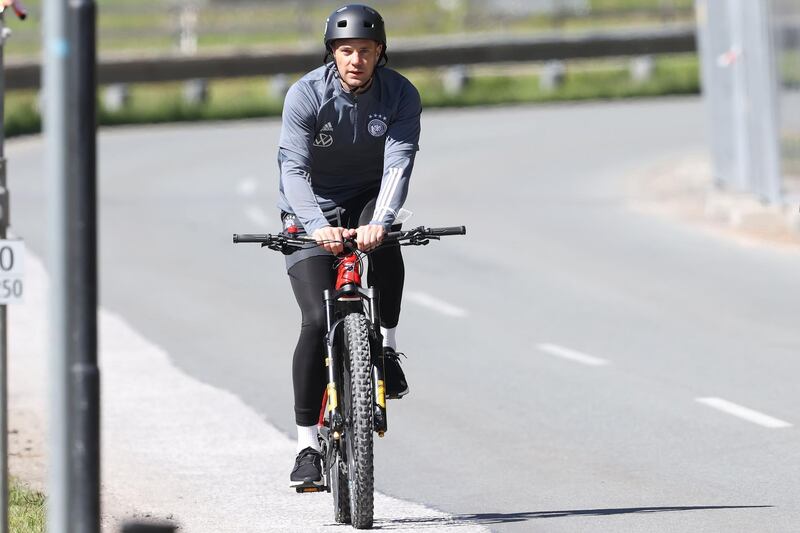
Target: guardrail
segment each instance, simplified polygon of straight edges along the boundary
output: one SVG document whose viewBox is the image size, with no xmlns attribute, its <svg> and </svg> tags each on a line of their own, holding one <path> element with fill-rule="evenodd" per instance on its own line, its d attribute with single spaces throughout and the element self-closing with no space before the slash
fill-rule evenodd
<svg viewBox="0 0 800 533">
<path fill-rule="evenodd" d="M 465 37 L 443 41 L 406 41 L 389 48 L 390 66 L 398 68 L 433 67 L 494 63 L 522 62 L 587 58 L 648 55 L 692 52 L 696 51 L 695 27 L 616 32 L 595 32 L 587 34 L 538 37 Z M 178 81 L 201 78 L 221 78 L 250 77 L 305 72 L 321 64 L 323 55 L 320 46 L 300 51 L 241 51 L 189 56 L 172 54 L 148 57 L 136 56 L 109 56 L 100 58 L 98 66 L 98 79 L 100 84 Z M 7 89 L 35 89 L 39 87 L 41 67 L 38 62 L 8 62 L 5 67 Z"/>
</svg>

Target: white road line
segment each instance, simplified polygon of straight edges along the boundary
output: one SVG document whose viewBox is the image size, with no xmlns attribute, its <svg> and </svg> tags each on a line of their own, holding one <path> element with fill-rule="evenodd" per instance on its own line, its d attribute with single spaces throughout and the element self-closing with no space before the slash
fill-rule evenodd
<svg viewBox="0 0 800 533">
<path fill-rule="evenodd" d="M 263 210 L 257 207 L 253 206 L 248 206 L 245 210 L 245 214 L 252 222 L 258 226 L 263 227 L 268 227 L 270 224 L 270 219 Z"/>
<path fill-rule="evenodd" d="M 569 360 L 590 366 L 603 366 L 611 363 L 607 360 L 557 345 L 548 343 L 538 344 L 538 349 L 549 354 Z"/>
<path fill-rule="evenodd" d="M 259 184 L 255 178 L 251 177 L 246 177 L 238 183 L 237 188 L 237 193 L 242 196 L 248 197 L 253 195 L 257 191 Z"/>
<path fill-rule="evenodd" d="M 466 310 L 434 297 L 427 293 L 416 291 L 406 291 L 404 294 L 404 300 L 410 301 L 438 312 L 447 316 L 463 318 L 468 314 Z"/>
<path fill-rule="evenodd" d="M 792 424 L 748 408 L 739 405 L 720 398 L 710 397 L 706 398 L 696 398 L 696 401 L 726 413 L 759 425 L 768 428 L 782 428 L 791 427 Z"/>
</svg>

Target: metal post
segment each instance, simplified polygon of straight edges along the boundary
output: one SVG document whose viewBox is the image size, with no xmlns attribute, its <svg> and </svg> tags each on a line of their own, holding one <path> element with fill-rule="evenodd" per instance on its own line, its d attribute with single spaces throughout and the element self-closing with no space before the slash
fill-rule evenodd
<svg viewBox="0 0 800 533">
<path fill-rule="evenodd" d="M 69 56 L 68 117 L 70 150 L 69 183 L 67 202 L 67 218 L 64 222 L 68 232 L 67 240 L 70 244 L 68 260 L 70 297 L 71 371 L 73 397 L 71 418 L 76 426 L 71 445 L 71 490 L 74 495 L 73 506 L 74 531 L 80 533 L 97 533 L 100 529 L 100 498 L 99 371 L 97 363 L 97 309 L 98 303 L 96 221 L 96 62 L 95 24 L 96 12 L 94 0 L 69 0 L 70 40 L 75 52 Z"/>
<path fill-rule="evenodd" d="M 5 305 L 0 305 L 0 533 L 8 533 L 8 426 L 7 393 L 8 378 L 7 371 L 7 314 Z M 6 161 L 4 151 L 4 101 L 5 91 L 3 53 L 6 35 L 5 36 L 4 14 L 0 11 L 0 212 L 0 239 L 6 239 L 6 228 L 9 222 L 8 217 L 8 192 L 6 186 Z"/>
<path fill-rule="evenodd" d="M 99 377 L 96 348 L 96 317 L 97 313 L 95 152 L 96 148 L 95 6 L 92 0 L 46 0 L 44 7 L 44 81 L 45 109 L 44 121 L 48 202 L 49 269 L 51 278 L 50 418 L 50 481 L 48 508 L 48 531 L 78 533 L 99 531 Z"/>
<path fill-rule="evenodd" d="M 49 442 L 48 524 L 47 531 L 69 533 L 71 498 L 68 473 L 70 436 L 69 409 L 71 398 L 68 382 L 68 349 L 69 333 L 67 329 L 68 303 L 66 291 L 68 271 L 64 260 L 67 248 L 65 227 L 62 223 L 65 218 L 66 208 L 64 200 L 67 189 L 67 95 L 66 91 L 67 61 L 70 51 L 67 36 L 66 0 L 46 0 L 43 6 L 43 27 L 44 33 L 42 82 L 44 97 L 43 125 L 45 145 L 45 164 L 47 199 L 48 270 L 50 275 L 50 308 L 49 399 Z"/>
<path fill-rule="evenodd" d="M 750 0 L 732 0 L 729 5 L 730 49 L 733 57 L 731 65 L 733 76 L 732 114 L 734 122 L 734 133 L 735 150 L 734 155 L 735 163 L 733 181 L 737 189 L 741 191 L 754 191 L 748 137 L 749 96 L 747 83 L 748 65 L 744 55 L 746 22 L 743 15 L 743 7 L 742 3 Z"/>
<path fill-rule="evenodd" d="M 778 75 L 778 67 L 771 28 L 771 2 L 758 2 L 747 6 L 757 14 L 751 20 L 760 50 L 755 78 L 752 82 L 759 88 L 762 103 L 759 115 L 761 131 L 757 131 L 754 141 L 754 149 L 760 152 L 762 165 L 759 173 L 762 177 L 759 181 L 758 195 L 776 205 L 781 203 L 783 192 L 780 146 L 779 105 L 780 105 Z"/>
</svg>

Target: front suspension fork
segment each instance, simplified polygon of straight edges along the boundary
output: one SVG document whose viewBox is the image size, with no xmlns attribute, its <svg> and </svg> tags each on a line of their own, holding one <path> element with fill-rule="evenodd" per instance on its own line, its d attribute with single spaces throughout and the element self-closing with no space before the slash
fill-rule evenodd
<svg viewBox="0 0 800 533">
<path fill-rule="evenodd" d="M 373 371 L 373 396 L 374 400 L 373 415 L 374 430 L 378 433 L 379 437 L 383 437 L 387 429 L 386 407 L 385 388 L 385 383 L 383 373 L 383 356 L 381 351 L 380 355 L 374 356 Z"/>
<path fill-rule="evenodd" d="M 335 344 L 336 329 L 342 322 L 335 323 L 335 308 L 334 299 L 330 290 L 324 290 L 324 298 L 326 311 L 327 329 L 328 332 L 325 338 L 326 352 L 326 358 L 325 362 L 328 374 L 328 382 L 326 390 L 327 400 L 327 407 L 330 418 L 330 429 L 332 438 L 338 441 L 344 428 L 344 420 L 341 410 L 339 406 L 337 384 L 341 381 L 337 373 L 340 368 L 339 354 L 336 353 Z"/>
<path fill-rule="evenodd" d="M 373 288 L 367 289 L 369 301 L 371 340 L 371 350 L 373 366 L 373 397 L 374 401 L 373 412 L 373 418 L 374 430 L 378 433 L 379 437 L 383 437 L 388 428 L 386 405 L 384 372 L 383 341 L 380 326 L 379 296 Z"/>
<path fill-rule="evenodd" d="M 372 366 L 373 377 L 372 381 L 373 391 L 373 427 L 382 438 L 387 430 L 387 422 L 382 339 L 379 314 L 378 296 L 373 288 L 359 290 L 368 300 L 370 317 Z M 336 294 L 329 290 L 324 290 L 324 297 L 326 312 L 327 329 L 326 342 L 326 366 L 328 374 L 328 384 L 326 389 L 327 401 L 327 408 L 330 415 L 330 426 L 333 439 L 338 440 L 344 428 L 344 417 L 338 401 L 338 394 L 337 383 L 341 382 L 337 373 L 341 367 L 340 355 L 335 348 L 336 329 L 341 326 L 342 320 L 336 320 L 335 309 Z"/>
</svg>

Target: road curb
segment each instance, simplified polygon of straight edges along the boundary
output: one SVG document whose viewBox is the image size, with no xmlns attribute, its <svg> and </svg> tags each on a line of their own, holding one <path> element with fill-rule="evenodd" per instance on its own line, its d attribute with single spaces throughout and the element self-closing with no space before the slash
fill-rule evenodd
<svg viewBox="0 0 800 533">
<path fill-rule="evenodd" d="M 714 183 L 712 166 L 709 155 L 704 152 L 691 152 L 669 157 L 656 164 L 641 169 L 630 176 L 629 187 L 631 206 L 636 210 L 666 216 L 725 237 L 748 242 L 750 244 L 774 245 L 800 250 L 800 196 L 790 193 L 780 205 L 766 203 L 754 195 L 736 191 L 724 190 Z"/>
<path fill-rule="evenodd" d="M 705 215 L 712 220 L 726 224 L 735 229 L 751 232 L 788 233 L 800 240 L 800 213 L 796 204 L 785 203 L 781 205 L 774 205 L 765 203 L 750 195 L 743 193 L 734 193 L 712 188 L 708 193 L 705 200 Z"/>
</svg>

